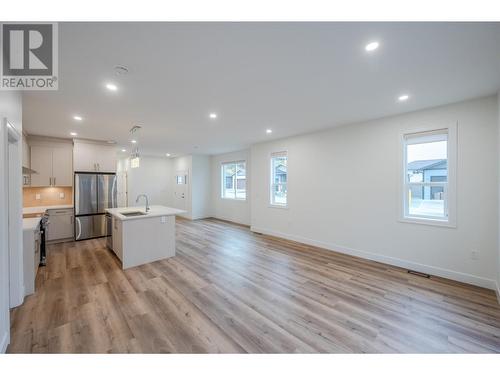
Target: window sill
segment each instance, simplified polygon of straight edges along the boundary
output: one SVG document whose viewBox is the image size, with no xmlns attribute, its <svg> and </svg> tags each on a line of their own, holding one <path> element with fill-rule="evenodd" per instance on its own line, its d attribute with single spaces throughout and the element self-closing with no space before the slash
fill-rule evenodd
<svg viewBox="0 0 500 375">
<path fill-rule="evenodd" d="M 243 199 L 233 198 L 220 197 L 220 199 L 227 201 L 245 202 L 247 201 L 247 199 Z"/>
<path fill-rule="evenodd" d="M 288 206 L 286 205 L 276 205 L 270 204 L 269 203 L 268 208 L 272 208 L 283 209 L 288 210 Z"/>
<path fill-rule="evenodd" d="M 456 224 L 452 222 L 436 219 L 432 219 L 413 217 L 401 217 L 398 221 L 403 223 L 416 224 L 434 226 L 452 228 L 456 228 Z"/>
</svg>

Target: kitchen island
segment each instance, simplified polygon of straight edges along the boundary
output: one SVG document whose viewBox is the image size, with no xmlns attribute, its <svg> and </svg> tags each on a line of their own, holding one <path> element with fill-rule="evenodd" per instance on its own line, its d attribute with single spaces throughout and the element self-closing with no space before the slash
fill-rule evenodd
<svg viewBox="0 0 500 375">
<path fill-rule="evenodd" d="M 122 262 L 122 268 L 125 269 L 167 258 L 175 256 L 175 215 L 186 213 L 185 211 L 164 206 L 153 205 L 147 213 L 144 206 L 138 207 L 116 208 L 107 209 L 106 212 L 111 216 L 112 236 L 112 241 L 108 241 L 108 245 Z"/>
</svg>

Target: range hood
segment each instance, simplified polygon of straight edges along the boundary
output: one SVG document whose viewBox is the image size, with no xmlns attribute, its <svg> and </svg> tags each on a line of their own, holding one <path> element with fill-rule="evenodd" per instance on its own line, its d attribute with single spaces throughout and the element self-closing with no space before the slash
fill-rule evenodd
<svg viewBox="0 0 500 375">
<path fill-rule="evenodd" d="M 36 171 L 29 168 L 23 166 L 22 169 L 22 174 L 25 175 L 38 174 L 38 172 L 36 172 Z"/>
</svg>

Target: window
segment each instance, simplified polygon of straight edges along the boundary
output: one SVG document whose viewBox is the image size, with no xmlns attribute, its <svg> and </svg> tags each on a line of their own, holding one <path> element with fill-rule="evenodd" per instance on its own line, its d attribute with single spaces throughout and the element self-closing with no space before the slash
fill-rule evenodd
<svg viewBox="0 0 500 375">
<path fill-rule="evenodd" d="M 221 174 L 222 178 L 221 187 L 221 198 L 229 199 L 246 200 L 246 164 L 243 160 L 238 162 L 234 162 L 224 163 L 221 166 Z"/>
<path fill-rule="evenodd" d="M 185 175 L 177 175 L 176 178 L 176 183 L 177 185 L 181 185 L 186 184 L 186 182 L 187 176 Z"/>
<path fill-rule="evenodd" d="M 453 128 L 431 131 L 405 134 L 403 138 L 404 170 L 403 193 L 403 202 L 404 218 L 413 221 L 418 221 L 453 224 L 454 220 L 450 220 L 451 203 L 454 199 L 454 187 L 450 178 L 455 173 L 451 173 L 454 166 L 454 150 L 453 141 L 455 137 Z"/>
<path fill-rule="evenodd" d="M 280 152 L 278 153 L 273 153 L 271 156 L 271 173 L 270 196 L 270 204 L 277 206 L 287 206 L 287 152 Z"/>
</svg>

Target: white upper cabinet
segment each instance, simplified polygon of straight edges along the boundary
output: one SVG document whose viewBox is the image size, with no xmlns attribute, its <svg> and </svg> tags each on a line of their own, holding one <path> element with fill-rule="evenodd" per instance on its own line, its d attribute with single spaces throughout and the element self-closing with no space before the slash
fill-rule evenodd
<svg viewBox="0 0 500 375">
<path fill-rule="evenodd" d="M 75 140 L 73 149 L 74 171 L 77 172 L 106 172 L 115 173 L 117 164 L 116 151 L 115 147 L 113 146 L 103 144 L 86 142 Z"/>
<path fill-rule="evenodd" d="M 36 173 L 31 175 L 31 186 L 37 187 L 52 186 L 52 148 L 47 146 L 31 146 L 31 168 L 38 173 Z"/>
<path fill-rule="evenodd" d="M 52 175 L 54 179 L 52 184 L 55 186 L 73 186 L 73 170 L 72 149 L 68 148 L 53 148 L 53 164 L 53 170 Z"/>
<path fill-rule="evenodd" d="M 38 141 L 31 144 L 30 150 L 31 168 L 38 173 L 31 174 L 31 186 L 35 187 L 54 186 L 73 186 L 73 178 L 72 147 L 70 143 L 43 141 Z"/>
</svg>

